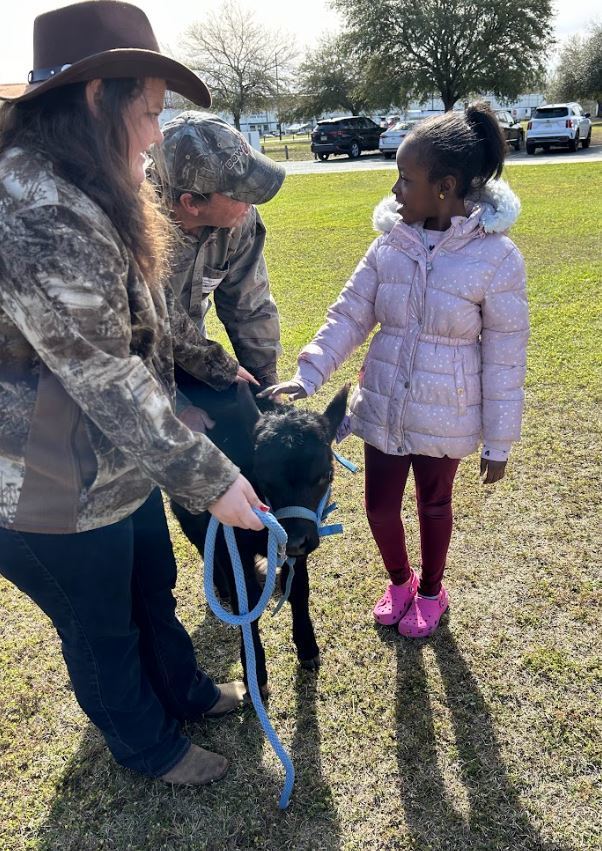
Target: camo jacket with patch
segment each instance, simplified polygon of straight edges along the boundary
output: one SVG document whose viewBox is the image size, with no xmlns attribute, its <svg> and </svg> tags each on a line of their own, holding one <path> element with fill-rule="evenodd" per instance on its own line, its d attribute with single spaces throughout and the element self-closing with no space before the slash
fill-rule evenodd
<svg viewBox="0 0 602 851">
<path fill-rule="evenodd" d="M 157 484 L 191 512 L 199 513 L 225 492 L 239 471 L 205 436 L 189 430 L 174 414 L 174 358 L 193 375 L 220 390 L 233 382 L 238 364 L 217 344 L 203 338 L 169 289 L 147 287 L 139 268 L 104 212 L 75 186 L 58 176 L 39 154 L 12 147 L 0 157 L 0 465 L 0 526 L 28 532 L 51 533 L 79 532 L 114 523 L 136 511 Z"/>
<path fill-rule="evenodd" d="M 277 359 L 281 351 L 279 318 L 276 306 L 270 294 L 267 268 L 263 254 L 266 231 L 256 207 L 252 207 L 241 225 L 233 228 L 204 228 L 196 235 L 184 234 L 172 263 L 170 284 L 186 311 L 204 329 L 203 321 L 213 296 L 218 317 L 224 326 L 239 362 L 265 386 L 277 382 Z"/>
</svg>

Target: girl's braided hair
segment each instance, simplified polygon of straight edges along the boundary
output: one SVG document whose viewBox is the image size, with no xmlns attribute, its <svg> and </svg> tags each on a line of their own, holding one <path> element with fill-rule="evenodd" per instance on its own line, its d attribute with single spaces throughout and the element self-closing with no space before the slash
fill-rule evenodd
<svg viewBox="0 0 602 851">
<path fill-rule="evenodd" d="M 417 125 L 406 139 L 415 143 L 419 161 L 428 167 L 430 182 L 435 182 L 450 174 L 456 176 L 458 197 L 463 198 L 470 192 L 481 189 L 491 178 L 501 177 L 506 151 L 506 143 L 496 116 L 487 104 L 479 102 L 470 105 L 464 113 L 450 112 L 429 119 Z"/>
</svg>

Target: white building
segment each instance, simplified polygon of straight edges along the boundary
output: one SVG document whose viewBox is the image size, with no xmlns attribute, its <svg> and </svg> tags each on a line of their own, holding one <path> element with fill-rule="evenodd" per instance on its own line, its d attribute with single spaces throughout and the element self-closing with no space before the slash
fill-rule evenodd
<svg viewBox="0 0 602 851">
<path fill-rule="evenodd" d="M 535 92 L 521 95 L 514 100 L 499 100 L 491 93 L 456 102 L 454 109 L 461 110 L 465 108 L 471 100 L 483 100 L 490 105 L 492 109 L 503 109 L 511 112 L 514 117 L 518 120 L 529 118 L 533 109 L 546 101 L 542 93 Z M 377 113 L 370 113 L 370 117 L 378 124 L 388 114 L 398 114 L 403 116 L 410 112 L 415 114 L 419 113 L 423 116 L 441 113 L 445 110 L 441 99 L 433 95 L 429 100 L 421 103 L 417 101 L 410 103 L 407 109 L 393 106 Z M 240 129 L 244 134 L 256 132 L 261 136 L 278 130 L 277 111 L 267 110 L 260 112 L 241 116 Z M 166 100 L 166 108 L 159 119 L 162 125 L 181 111 L 169 107 L 170 100 Z M 321 118 L 327 118 L 340 117 L 347 114 L 343 111 L 327 112 Z M 232 114 L 225 113 L 218 113 L 226 122 L 233 123 Z M 281 129 L 284 134 L 287 125 L 284 121 Z"/>
<path fill-rule="evenodd" d="M 463 110 L 472 101 L 480 100 L 486 102 L 493 110 L 502 109 L 508 111 L 518 120 L 531 117 L 531 111 L 545 101 L 545 97 L 541 92 L 523 94 L 513 100 L 499 99 L 491 93 L 480 95 L 475 95 L 462 101 L 455 102 L 454 110 Z M 433 95 L 428 101 L 420 103 L 416 101 L 411 103 L 408 109 L 401 112 L 419 111 L 423 114 L 433 113 L 438 114 L 444 111 L 443 101 Z"/>
</svg>

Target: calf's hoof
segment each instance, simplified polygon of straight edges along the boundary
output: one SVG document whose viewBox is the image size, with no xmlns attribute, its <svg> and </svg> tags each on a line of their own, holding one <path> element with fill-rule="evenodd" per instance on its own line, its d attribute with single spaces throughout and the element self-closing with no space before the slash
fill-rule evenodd
<svg viewBox="0 0 602 851">
<path fill-rule="evenodd" d="M 320 669 L 321 661 L 319 653 L 314 657 L 309 659 L 301 659 L 299 660 L 301 667 L 307 670 L 316 670 Z"/>
<path fill-rule="evenodd" d="M 270 694 L 270 689 L 267 683 L 259 687 L 260 694 L 263 701 L 268 701 Z M 250 693 L 247 685 L 247 690 L 245 694 L 245 703 L 251 703 L 252 701 Z"/>
<path fill-rule="evenodd" d="M 220 603 L 225 604 L 231 604 L 231 599 L 230 595 L 229 590 L 225 590 L 216 585 L 215 584 L 214 590 L 218 599 Z"/>
</svg>

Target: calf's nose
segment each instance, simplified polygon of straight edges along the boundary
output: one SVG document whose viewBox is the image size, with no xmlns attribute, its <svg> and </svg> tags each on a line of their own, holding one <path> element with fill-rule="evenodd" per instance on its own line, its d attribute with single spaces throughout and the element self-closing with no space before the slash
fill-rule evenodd
<svg viewBox="0 0 602 851">
<path fill-rule="evenodd" d="M 310 536 L 303 536 L 303 537 L 291 542 L 292 541 L 287 542 L 287 548 L 286 546 L 287 555 L 296 557 L 307 555 L 317 548 L 317 543 L 315 543 L 310 540 Z"/>
<path fill-rule="evenodd" d="M 307 555 L 314 551 L 318 546 L 319 540 L 317 534 L 309 529 L 295 529 L 287 530 L 288 538 L 286 548 L 288 556 L 302 556 Z"/>
</svg>

